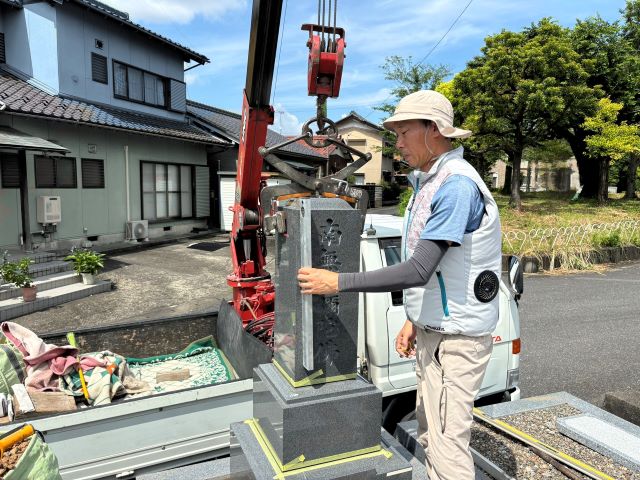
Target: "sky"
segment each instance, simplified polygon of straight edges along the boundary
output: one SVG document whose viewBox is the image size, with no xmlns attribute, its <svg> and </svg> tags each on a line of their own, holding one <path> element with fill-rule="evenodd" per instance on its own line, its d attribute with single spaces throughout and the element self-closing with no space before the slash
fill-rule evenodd
<svg viewBox="0 0 640 480">
<path fill-rule="evenodd" d="M 447 66 L 453 74 L 463 70 L 467 62 L 480 53 L 486 36 L 498 33 L 504 29 L 517 31 L 544 17 L 551 17 L 564 26 L 573 26 L 576 20 L 598 15 L 611 22 L 619 19 L 625 0 L 470 0 L 401 0 L 338 0 L 337 24 L 344 28 L 347 46 L 340 98 L 328 100 L 328 117 L 337 121 L 353 110 L 374 123 L 382 122 L 383 114 L 372 107 L 390 100 L 389 93 L 394 84 L 385 79 L 381 66 L 390 55 L 410 56 L 426 64 Z M 245 82 L 252 0 L 102 0 L 107 4 L 129 13 L 133 21 L 207 56 L 210 63 L 185 72 L 188 98 L 234 112 L 240 113 Z M 283 13 L 280 26 L 279 55 L 272 85 L 272 104 L 276 111 L 273 129 L 285 135 L 298 134 L 303 123 L 315 115 L 315 97 L 308 97 L 307 87 L 308 33 L 299 29 L 302 23 L 317 23 L 318 0 L 283 0 Z M 459 16 L 452 29 L 446 33 Z"/>
</svg>

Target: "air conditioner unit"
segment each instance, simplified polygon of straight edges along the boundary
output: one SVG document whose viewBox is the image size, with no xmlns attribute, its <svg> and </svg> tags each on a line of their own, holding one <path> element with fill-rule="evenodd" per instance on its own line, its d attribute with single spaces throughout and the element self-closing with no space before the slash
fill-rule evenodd
<svg viewBox="0 0 640 480">
<path fill-rule="evenodd" d="M 61 200 L 59 196 L 39 196 L 37 199 L 37 222 L 41 224 L 57 224 L 61 222 Z"/>
<path fill-rule="evenodd" d="M 148 220 L 136 220 L 134 221 L 128 221 L 126 225 L 126 240 L 148 240 Z"/>
</svg>

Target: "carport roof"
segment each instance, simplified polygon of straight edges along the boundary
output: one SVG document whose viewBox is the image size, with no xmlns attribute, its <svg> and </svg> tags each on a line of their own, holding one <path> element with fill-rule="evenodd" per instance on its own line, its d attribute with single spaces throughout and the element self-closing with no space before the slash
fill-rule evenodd
<svg viewBox="0 0 640 480">
<path fill-rule="evenodd" d="M 77 124 L 127 131 L 133 133 L 145 134 L 209 144 L 231 145 L 226 139 L 200 129 L 186 121 L 176 120 L 103 105 L 89 103 L 79 100 L 53 95 L 38 88 L 10 73 L 0 70 L 0 100 L 6 107 L 3 112 L 46 119 L 70 122 Z"/>
<path fill-rule="evenodd" d="M 50 141 L 21 132 L 10 127 L 0 126 L 0 148 L 8 148 L 34 151 L 49 152 L 67 153 L 69 150 Z"/>
</svg>

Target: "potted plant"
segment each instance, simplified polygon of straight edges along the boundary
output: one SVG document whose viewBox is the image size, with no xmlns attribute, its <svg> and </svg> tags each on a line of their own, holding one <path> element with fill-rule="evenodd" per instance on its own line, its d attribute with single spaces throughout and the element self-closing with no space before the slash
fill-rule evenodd
<svg viewBox="0 0 640 480">
<path fill-rule="evenodd" d="M 70 254 L 64 260 L 73 262 L 74 269 L 77 273 L 82 275 L 83 283 L 86 285 L 91 285 L 95 283 L 95 276 L 104 266 L 103 259 L 105 255 L 100 253 L 95 252 L 89 249 L 85 249 L 81 248 L 77 249 L 73 248 Z"/>
<path fill-rule="evenodd" d="M 9 254 L 7 250 L 5 250 L 2 255 L 2 262 L 0 266 L 0 286 L 2 286 L 6 280 L 4 273 L 5 271 L 5 265 L 10 262 L 9 261 Z"/>
<path fill-rule="evenodd" d="M 29 265 L 34 262 L 28 258 L 24 258 L 17 262 L 7 262 L 3 264 L 2 273 L 4 278 L 7 282 L 15 284 L 17 287 L 22 289 L 22 294 L 24 302 L 30 302 L 36 300 L 37 290 L 29 271 Z"/>
</svg>

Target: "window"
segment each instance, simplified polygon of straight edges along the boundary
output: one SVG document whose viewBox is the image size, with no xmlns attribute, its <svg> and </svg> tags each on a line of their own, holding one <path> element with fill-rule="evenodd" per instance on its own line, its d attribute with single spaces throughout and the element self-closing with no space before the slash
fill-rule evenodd
<svg viewBox="0 0 640 480">
<path fill-rule="evenodd" d="M 386 266 L 391 266 L 401 262 L 401 239 L 396 237 L 397 238 L 385 238 L 379 240 L 379 245 L 384 255 L 386 263 Z M 403 291 L 398 291 L 390 292 L 393 306 L 398 306 L 403 304 Z"/>
<path fill-rule="evenodd" d="M 76 167 L 76 158 L 34 156 L 35 170 L 36 188 L 77 188 Z"/>
<path fill-rule="evenodd" d="M 96 82 L 108 84 L 107 59 L 106 57 L 95 53 L 91 53 L 92 71 L 92 80 Z"/>
<path fill-rule="evenodd" d="M 146 162 L 141 162 L 143 220 L 159 220 L 173 218 L 193 218 L 193 201 L 192 166 L 188 165 L 165 164 Z"/>
<path fill-rule="evenodd" d="M 136 102 L 166 108 L 167 106 L 167 100 L 166 91 L 167 79 L 146 71 L 114 61 L 113 63 L 114 79 L 114 96 Z"/>
<path fill-rule="evenodd" d="M 2 188 L 19 188 L 20 186 L 19 166 L 18 161 L 18 155 L 14 153 L 0 153 L 0 174 L 2 182 Z"/>
<path fill-rule="evenodd" d="M 104 161 L 99 159 L 82 159 L 82 188 L 105 188 L 104 169 Z"/>
</svg>

